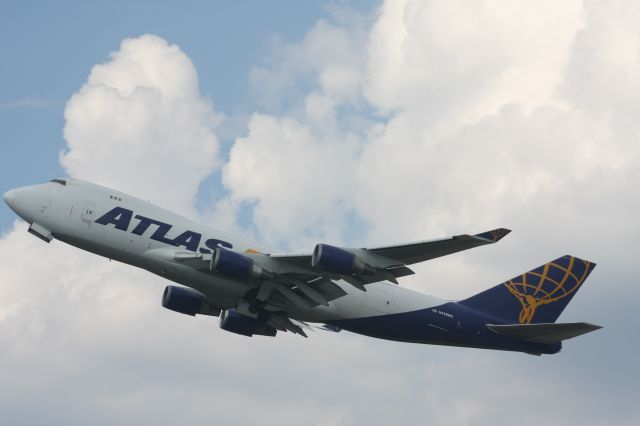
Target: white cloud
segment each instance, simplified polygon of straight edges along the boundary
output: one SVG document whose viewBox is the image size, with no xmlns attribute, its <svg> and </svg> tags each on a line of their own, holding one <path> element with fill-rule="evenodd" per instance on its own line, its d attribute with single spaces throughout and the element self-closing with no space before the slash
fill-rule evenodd
<svg viewBox="0 0 640 426">
<path fill-rule="evenodd" d="M 616 139 L 609 124 L 566 96 L 565 86 L 584 77 L 570 67 L 581 53 L 575 48 L 574 35 L 579 40 L 592 30 L 576 2 L 558 7 L 537 3 L 459 5 L 451 2 L 386 2 L 366 38 L 357 26 L 352 41 L 344 36 L 349 33 L 325 23 L 312 29 L 299 44 L 279 46 L 274 54 L 279 61 L 257 69 L 276 89 L 270 104 L 286 103 L 289 94 L 302 90 L 287 86 L 297 79 L 288 73 L 309 66 L 295 75 L 308 73 L 320 80 L 326 71 L 349 62 L 350 74 L 361 78 L 343 91 L 348 97 L 335 96 L 333 90 L 321 84 L 312 85 L 299 96 L 304 102 L 293 102 L 271 115 L 257 114 L 254 121 L 269 121 L 272 126 L 250 126 L 249 137 L 238 139 L 225 170 L 231 200 L 252 202 L 260 225 L 284 223 L 295 216 L 296 228 L 317 229 L 317 216 L 324 217 L 328 228 L 345 226 L 339 221 L 356 207 L 356 212 L 371 228 L 370 239 L 389 241 L 446 234 L 462 229 L 517 224 L 521 206 L 548 204 L 569 187 L 602 174 L 620 173 L 632 166 L 633 143 Z M 298 165 L 276 167 L 283 162 L 301 163 L 314 174 L 319 170 L 331 169 L 321 196 L 314 191 L 296 191 L 295 204 L 287 203 L 282 188 L 284 181 L 299 183 Z M 306 133 L 297 136 L 299 150 L 283 152 L 283 136 L 293 124 Z M 287 227 L 271 226 L 274 240 L 300 245 Z M 320 141 L 325 150 L 340 148 L 331 159 L 318 154 L 309 140 Z M 390 114 L 372 121 L 364 98 L 376 109 Z M 309 215 L 304 207 L 318 198 L 322 200 Z M 249 164 L 260 164 L 249 178 L 244 172 Z M 353 149 L 343 147 L 351 140 Z"/>
<path fill-rule="evenodd" d="M 276 46 L 277 63 L 259 67 L 256 72 L 271 83 L 264 112 L 253 118 L 270 122 L 270 127 L 251 126 L 248 137 L 238 138 L 225 168 L 227 188 L 235 206 L 253 206 L 255 224 L 269 230 L 268 240 L 297 247 L 306 247 L 319 229 L 325 242 L 334 238 L 329 229 L 346 229 L 341 219 L 355 213 L 370 231 L 365 239 L 348 231 L 343 237 L 359 243 L 390 242 L 507 226 L 517 231 L 500 245 L 416 266 L 419 274 L 404 281 L 404 285 L 452 298 L 464 297 L 557 256 L 570 253 L 596 260 L 600 264 L 587 287 L 565 313 L 565 320 L 602 322 L 607 328 L 602 334 L 567 343 L 567 363 L 588 364 L 589 354 L 619 364 L 616 371 L 624 371 L 631 363 L 622 356 L 613 360 L 595 345 L 637 346 L 620 336 L 636 334 L 618 315 L 598 307 L 626 304 L 611 294 L 613 290 L 635 299 L 639 291 L 626 283 L 635 281 L 635 241 L 639 236 L 636 221 L 640 208 L 634 189 L 639 183 L 637 128 L 633 113 L 640 105 L 640 98 L 630 79 L 637 61 L 638 31 L 634 23 L 640 16 L 634 5 L 621 3 L 517 3 L 385 2 L 366 38 L 356 29 L 352 41 L 341 42 L 353 52 L 349 75 L 358 76 L 341 97 L 319 82 L 324 71 L 344 62 L 339 49 L 310 47 L 316 27 L 298 44 Z M 516 416 L 521 424 L 537 424 L 547 417 L 532 407 L 553 404 L 552 417 L 560 423 L 627 424 L 640 416 L 628 403 L 633 381 L 621 374 L 607 377 L 579 367 L 570 379 L 561 372 L 569 366 L 557 361 L 544 362 L 549 373 L 538 379 L 539 369 L 524 360 L 497 361 L 502 355 L 489 355 L 484 361 L 497 363 L 485 377 L 481 375 L 486 363 L 465 374 L 457 369 L 470 360 L 435 363 L 444 376 L 439 380 L 433 371 L 423 380 L 429 387 L 424 400 L 412 399 L 405 422 L 429 418 L 436 424 L 510 424 Z M 340 175 L 338 180 L 328 180 L 311 215 L 304 208 L 318 197 L 314 191 L 298 191 L 298 174 L 278 165 L 301 161 L 310 176 L 325 167 Z M 607 419 L 587 407 L 599 397 L 590 391 L 601 386 L 615 389 L 606 403 L 615 405 L 616 419 Z M 352 140 L 354 149 L 343 149 L 333 160 L 322 156 L 311 141 L 321 141 L 326 150 Z M 308 50 L 320 52 L 321 63 L 289 75 Z M 293 124 L 299 131 L 297 151 L 283 149 L 283 136 Z M 549 386 L 558 375 L 568 380 L 563 388 Z M 490 382 L 500 389 L 494 394 L 466 389 L 485 389 Z M 402 385 L 420 393 L 421 385 L 402 379 Z M 249 179 L 244 172 L 260 158 Z M 391 368 L 396 376 L 407 372 L 405 367 Z M 458 383 L 450 396 L 445 384 Z M 406 400 L 387 396 L 390 405 Z M 379 424 L 385 413 L 374 412 Z M 324 218 L 326 226 L 318 226 L 317 217 Z M 289 179 L 291 192 L 281 189 Z M 505 395 L 515 395 L 513 400 L 505 403 Z M 550 401 L 566 401 L 562 408 Z M 294 221 L 291 229 L 283 218 Z"/>
<path fill-rule="evenodd" d="M 478 2 L 474 3 L 443 1 L 391 1 L 384 4 L 380 18 L 372 28 L 368 50 L 367 81 L 365 95 L 370 102 L 381 110 L 412 110 L 421 114 L 423 122 L 452 117 L 461 120 L 496 111 L 505 103 L 516 102 L 530 108 L 553 99 L 555 90 L 568 56 L 569 47 L 576 30 L 580 25 L 580 2 L 536 2 L 516 1 L 505 4 L 501 2 Z"/>
<path fill-rule="evenodd" d="M 179 48 L 156 36 L 144 35 L 137 38 L 125 39 L 117 52 L 112 53 L 109 61 L 93 67 L 86 83 L 68 102 L 65 112 L 66 123 L 64 133 L 69 149 L 61 155 L 61 162 L 70 175 L 120 189 L 176 210 L 193 214 L 192 207 L 199 183 L 219 165 L 217 138 L 213 130 L 219 118 L 214 111 L 211 102 L 199 94 L 197 73 L 191 61 Z"/>
<path fill-rule="evenodd" d="M 297 103 L 304 97 L 309 87 L 316 87 L 325 95 L 338 100 L 349 99 L 353 101 L 355 96 L 359 96 L 359 87 L 361 83 L 360 71 L 365 58 L 362 46 L 366 39 L 367 32 L 365 19 L 352 15 L 347 28 L 322 20 L 318 21 L 300 43 L 284 44 L 278 40 L 274 40 L 271 54 L 264 65 L 253 67 L 250 77 L 252 90 L 255 97 L 262 106 L 268 109 L 279 109 L 287 99 L 282 98 L 291 94 L 291 100 Z"/>
<path fill-rule="evenodd" d="M 313 134 L 309 128 L 290 118 L 278 119 L 272 116 L 255 114 L 250 121 L 248 137 L 237 139 L 231 150 L 228 162 L 224 169 L 223 180 L 226 186 L 233 189 L 232 198 L 258 203 L 254 211 L 254 224 L 264 239 L 278 242 L 279 237 L 291 242 L 290 234 L 300 241 L 329 235 L 339 239 L 344 225 L 344 211 L 354 207 L 340 204 L 345 201 L 335 189 L 349 179 L 349 162 L 356 145 L 352 139 L 336 140 Z"/>
</svg>

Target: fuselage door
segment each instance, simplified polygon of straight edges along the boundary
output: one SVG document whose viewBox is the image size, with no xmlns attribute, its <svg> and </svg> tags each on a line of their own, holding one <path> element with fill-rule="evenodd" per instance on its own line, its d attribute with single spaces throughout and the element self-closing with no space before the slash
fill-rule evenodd
<svg viewBox="0 0 640 426">
<path fill-rule="evenodd" d="M 95 204 L 89 202 L 85 202 L 87 203 L 84 203 L 80 213 L 80 217 L 82 222 L 87 224 L 89 228 L 91 224 L 94 221 L 95 217 Z"/>
</svg>

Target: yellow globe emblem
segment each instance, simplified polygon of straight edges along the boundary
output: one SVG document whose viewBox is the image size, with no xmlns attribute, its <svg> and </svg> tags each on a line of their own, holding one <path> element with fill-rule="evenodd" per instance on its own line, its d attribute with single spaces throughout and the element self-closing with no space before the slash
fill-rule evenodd
<svg viewBox="0 0 640 426">
<path fill-rule="evenodd" d="M 528 324 L 532 321 L 538 307 L 555 302 L 568 296 L 576 291 L 585 280 L 590 271 L 591 263 L 571 256 L 560 259 L 564 263 L 559 265 L 558 261 L 551 262 L 536 270 L 525 273 L 520 276 L 506 282 L 505 285 L 511 294 L 517 298 L 522 307 L 519 317 L 519 324 Z M 576 270 L 581 270 L 580 266 L 585 267 L 580 276 L 576 276 Z"/>
</svg>

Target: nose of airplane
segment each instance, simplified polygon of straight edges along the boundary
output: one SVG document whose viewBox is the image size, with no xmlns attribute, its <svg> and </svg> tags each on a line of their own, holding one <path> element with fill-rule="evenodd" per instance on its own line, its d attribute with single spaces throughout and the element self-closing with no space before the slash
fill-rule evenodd
<svg viewBox="0 0 640 426">
<path fill-rule="evenodd" d="M 14 189 L 13 189 L 4 193 L 3 198 L 5 202 L 9 207 L 13 208 L 13 202 L 14 204 L 16 190 Z"/>
</svg>

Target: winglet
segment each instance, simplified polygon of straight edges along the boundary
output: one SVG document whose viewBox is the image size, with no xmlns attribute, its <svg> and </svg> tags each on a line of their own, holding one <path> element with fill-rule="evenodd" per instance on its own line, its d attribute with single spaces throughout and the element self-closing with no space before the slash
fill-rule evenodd
<svg viewBox="0 0 640 426">
<path fill-rule="evenodd" d="M 512 231 L 503 227 L 496 229 L 477 234 L 473 235 L 476 237 L 491 241 L 495 243 L 502 239 L 504 237 Z"/>
</svg>

